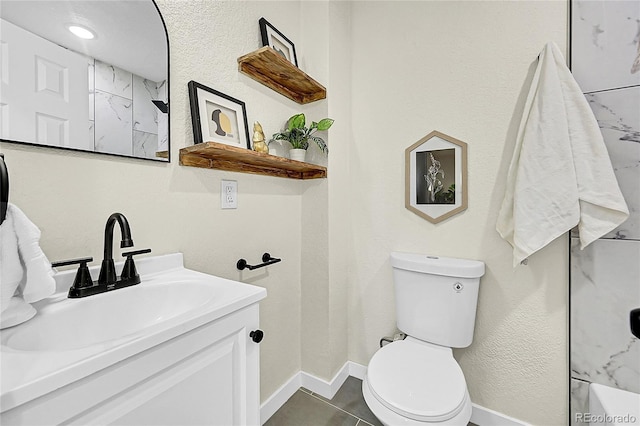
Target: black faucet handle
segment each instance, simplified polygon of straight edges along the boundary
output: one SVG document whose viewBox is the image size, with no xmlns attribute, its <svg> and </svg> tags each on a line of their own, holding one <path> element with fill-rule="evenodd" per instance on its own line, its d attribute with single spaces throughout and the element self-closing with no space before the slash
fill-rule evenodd
<svg viewBox="0 0 640 426">
<path fill-rule="evenodd" d="M 58 267 L 67 266 L 75 264 L 83 264 L 86 266 L 87 263 L 93 261 L 93 257 L 89 257 L 85 258 L 82 258 L 66 260 L 58 261 L 52 263 L 52 267 Z"/>
<path fill-rule="evenodd" d="M 121 276 L 121 280 L 125 280 L 138 279 L 139 281 L 139 276 L 136 269 L 135 264 L 133 260 L 133 256 L 143 254 L 150 253 L 152 249 L 144 249 L 124 253 L 122 253 L 122 256 L 127 258 L 124 265 Z"/>
<path fill-rule="evenodd" d="M 125 257 L 129 258 L 136 255 L 151 253 L 152 250 L 150 249 L 142 249 L 140 250 L 132 251 L 130 252 L 122 253 L 122 256 Z"/>
<path fill-rule="evenodd" d="M 53 262 L 51 267 L 70 266 L 68 265 L 78 264 L 80 265 L 78 269 L 72 286 L 70 290 L 75 289 L 86 287 L 91 287 L 93 283 L 87 263 L 93 261 L 93 257 L 83 258 L 75 259 Z"/>
</svg>

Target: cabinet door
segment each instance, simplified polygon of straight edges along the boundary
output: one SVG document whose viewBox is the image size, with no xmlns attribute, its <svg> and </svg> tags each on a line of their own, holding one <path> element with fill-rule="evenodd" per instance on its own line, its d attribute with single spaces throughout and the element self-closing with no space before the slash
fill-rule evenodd
<svg viewBox="0 0 640 426">
<path fill-rule="evenodd" d="M 259 311 L 256 303 L 130 357 L 37 399 L 21 405 L 0 415 L 0 425 L 39 425 L 48 424 L 93 425 L 211 425 L 229 426 L 259 425 L 259 347 L 248 335 L 259 326 Z"/>
<path fill-rule="evenodd" d="M 257 304 L 254 309 L 234 314 L 235 320 L 226 319 L 224 328 L 215 323 L 200 330 L 199 340 L 205 339 L 211 343 L 186 357 L 171 363 L 159 373 L 117 396 L 115 400 L 106 404 L 88 418 L 77 419 L 77 424 L 97 424 L 128 425 L 175 425 L 179 426 L 198 425 L 228 426 L 233 425 L 259 425 L 259 346 L 248 337 L 253 325 L 258 326 Z"/>
<path fill-rule="evenodd" d="M 246 330 L 242 328 L 193 355 L 172 365 L 161 374 L 146 383 L 141 384 L 129 395 L 128 400 L 107 413 L 104 423 L 98 420 L 100 424 L 127 425 L 217 425 L 223 426 L 246 424 L 246 357 L 245 338 Z"/>
</svg>

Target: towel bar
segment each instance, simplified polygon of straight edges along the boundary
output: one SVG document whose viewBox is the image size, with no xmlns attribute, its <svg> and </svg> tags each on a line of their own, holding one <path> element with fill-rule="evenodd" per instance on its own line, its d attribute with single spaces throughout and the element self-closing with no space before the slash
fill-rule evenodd
<svg viewBox="0 0 640 426">
<path fill-rule="evenodd" d="M 238 270 L 248 269 L 252 270 L 270 265 L 280 262 L 282 260 L 279 258 L 274 258 L 268 253 L 264 253 L 262 257 L 263 263 L 258 265 L 249 265 L 245 259 L 239 259 L 236 265 Z"/>
</svg>

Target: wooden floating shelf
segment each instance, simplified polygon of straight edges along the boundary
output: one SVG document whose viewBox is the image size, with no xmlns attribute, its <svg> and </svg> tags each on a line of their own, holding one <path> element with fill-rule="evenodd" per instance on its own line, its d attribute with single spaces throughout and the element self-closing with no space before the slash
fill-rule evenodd
<svg viewBox="0 0 640 426">
<path fill-rule="evenodd" d="M 306 104 L 326 98 L 326 90 L 323 86 L 286 59 L 268 45 L 255 51 L 238 58 L 239 71 L 288 98 L 300 104 Z"/>
<path fill-rule="evenodd" d="M 236 172 L 256 174 L 296 179 L 306 179 L 327 178 L 327 167 L 292 160 L 229 145 L 212 142 L 207 142 L 180 149 L 179 158 L 179 163 L 184 166 L 216 169 Z"/>
</svg>

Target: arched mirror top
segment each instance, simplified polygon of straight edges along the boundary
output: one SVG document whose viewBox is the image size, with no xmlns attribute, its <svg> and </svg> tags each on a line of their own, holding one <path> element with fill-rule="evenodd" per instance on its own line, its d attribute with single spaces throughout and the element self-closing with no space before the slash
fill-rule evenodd
<svg viewBox="0 0 640 426">
<path fill-rule="evenodd" d="M 4 110 L 0 117 L 0 138 L 4 141 L 163 161 L 169 161 L 168 37 L 160 12 L 153 0 L 0 0 L 0 26 L 3 48 L 0 54 L 4 65 L 0 104 Z M 74 26 L 91 33 L 92 39 L 81 38 L 70 31 Z"/>
</svg>

